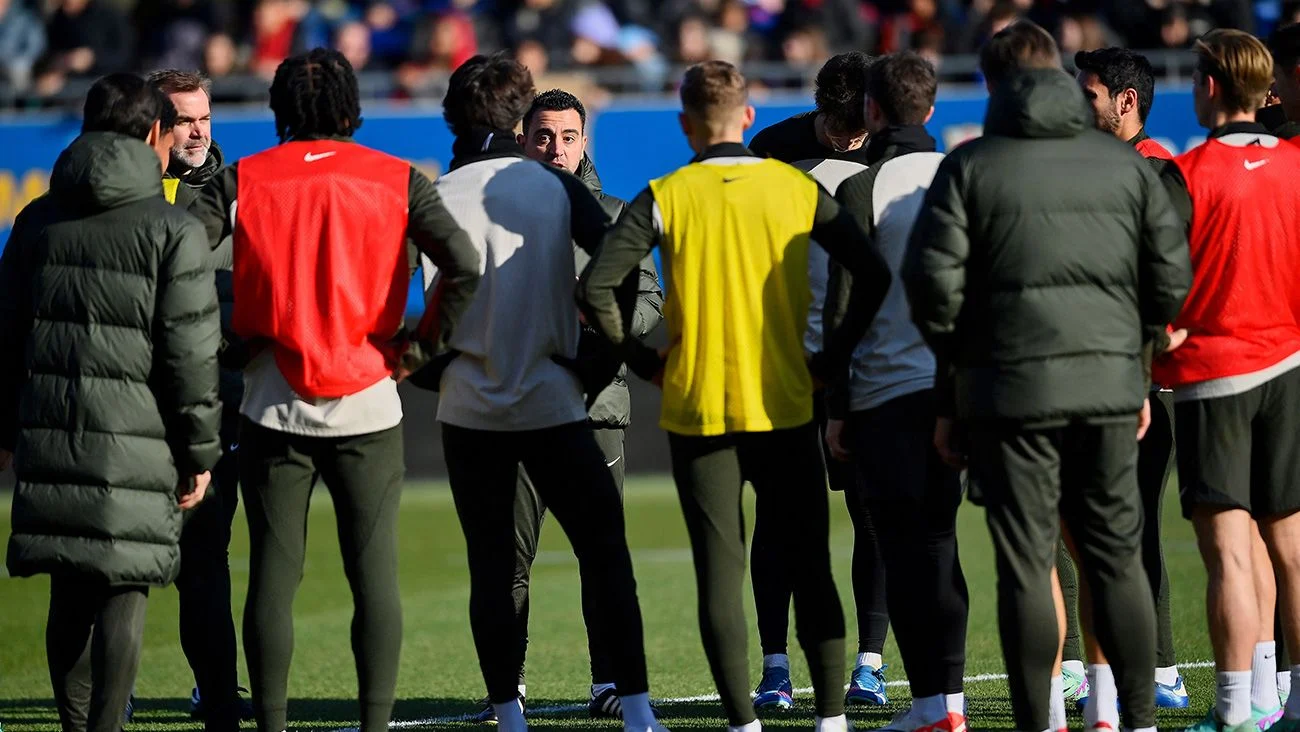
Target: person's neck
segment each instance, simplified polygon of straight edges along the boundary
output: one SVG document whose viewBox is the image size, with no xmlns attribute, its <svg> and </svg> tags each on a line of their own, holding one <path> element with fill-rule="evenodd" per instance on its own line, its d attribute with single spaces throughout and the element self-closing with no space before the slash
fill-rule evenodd
<svg viewBox="0 0 1300 732">
<path fill-rule="evenodd" d="M 1143 132 L 1144 126 L 1142 122 L 1134 117 L 1126 117 L 1121 119 L 1120 126 L 1116 133 L 1118 138 L 1126 142 L 1132 140 Z"/>
<path fill-rule="evenodd" d="M 1207 127 L 1210 130 L 1215 130 L 1233 123 L 1253 123 L 1256 121 L 1254 112 L 1237 111 L 1238 112 L 1228 112 L 1221 110 L 1215 110 L 1212 114 Z"/>
<path fill-rule="evenodd" d="M 713 146 L 724 144 L 744 144 L 743 137 L 743 132 L 729 131 L 725 133 L 704 135 L 690 139 L 691 149 L 697 154 L 701 154 Z"/>
</svg>

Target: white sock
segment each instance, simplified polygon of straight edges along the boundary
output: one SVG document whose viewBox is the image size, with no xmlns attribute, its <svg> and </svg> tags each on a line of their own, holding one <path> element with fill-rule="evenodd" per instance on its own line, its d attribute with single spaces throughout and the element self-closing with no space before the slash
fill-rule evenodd
<svg viewBox="0 0 1300 732">
<path fill-rule="evenodd" d="M 763 669 L 766 670 L 770 668 L 777 667 L 789 670 L 790 666 L 787 654 L 772 654 L 763 656 Z"/>
<path fill-rule="evenodd" d="M 954 713 L 962 715 L 964 717 L 966 713 L 966 707 L 964 693 L 948 694 L 944 695 L 946 709 L 948 713 Z"/>
<path fill-rule="evenodd" d="M 1279 698 L 1285 696 L 1289 698 L 1292 682 L 1292 671 L 1279 671 L 1276 675 Z"/>
<path fill-rule="evenodd" d="M 518 693 L 521 698 L 526 698 L 527 694 L 526 693 L 526 684 L 519 684 L 517 687 Z"/>
<path fill-rule="evenodd" d="M 1151 727 L 1149 728 L 1124 728 L 1122 732 L 1157 732 L 1157 727 Z"/>
<path fill-rule="evenodd" d="M 650 706 L 649 693 L 631 694 L 620 697 L 625 728 L 643 730 L 655 728 L 656 721 Z"/>
<path fill-rule="evenodd" d="M 593 683 L 591 686 L 591 695 L 593 698 L 607 690 L 615 689 L 616 687 L 614 683 Z"/>
<path fill-rule="evenodd" d="M 750 723 L 740 726 L 728 726 L 728 732 L 761 732 L 762 728 L 760 721 L 756 719 Z"/>
<path fill-rule="evenodd" d="M 940 694 L 927 697 L 913 698 L 912 705 L 913 712 L 919 720 L 926 724 L 931 724 L 946 718 L 948 710 L 944 695 Z"/>
<path fill-rule="evenodd" d="M 844 714 L 838 716 L 829 718 L 815 717 L 815 723 L 814 732 L 848 732 L 849 728 L 847 718 Z"/>
<path fill-rule="evenodd" d="M 1255 644 L 1252 661 L 1251 703 L 1257 708 L 1265 712 L 1277 709 L 1280 705 L 1276 681 L 1277 666 L 1276 661 L 1276 641 L 1263 641 Z"/>
<path fill-rule="evenodd" d="M 1067 728 L 1067 722 L 1064 697 L 1064 686 L 1063 675 L 1052 676 L 1050 688 L 1049 722 L 1050 728 L 1049 732 L 1058 732 Z"/>
<path fill-rule="evenodd" d="M 1070 672 L 1078 676 L 1086 676 L 1087 670 L 1083 662 L 1079 660 L 1070 660 L 1062 662 L 1062 669 Z"/>
<path fill-rule="evenodd" d="M 1285 717 L 1292 720 L 1300 719 L 1300 692 L 1288 696 L 1286 707 Z M 1300 689 L 1300 665 L 1294 665 L 1290 668 L 1288 683 L 1288 689 Z"/>
<path fill-rule="evenodd" d="M 877 653 L 859 653 L 857 656 L 856 667 L 867 666 L 876 669 L 880 669 L 883 664 L 883 659 L 881 654 Z"/>
<path fill-rule="evenodd" d="M 1088 667 L 1087 675 L 1090 688 L 1090 693 L 1084 711 L 1085 728 L 1091 728 L 1100 723 L 1108 723 L 1112 729 L 1119 729 L 1118 693 L 1111 666 L 1107 664 L 1094 664 Z"/>
<path fill-rule="evenodd" d="M 1179 669 L 1175 666 L 1156 668 L 1154 679 L 1156 683 L 1168 686 L 1172 686 L 1176 684 L 1179 676 Z"/>
<path fill-rule="evenodd" d="M 518 699 L 506 703 L 493 705 L 498 721 L 498 732 L 527 732 L 528 726 L 523 715 L 522 705 Z"/>
<path fill-rule="evenodd" d="M 1220 721 L 1226 726 L 1237 726 L 1252 718 L 1251 701 L 1251 671 L 1217 672 L 1216 709 Z"/>
</svg>

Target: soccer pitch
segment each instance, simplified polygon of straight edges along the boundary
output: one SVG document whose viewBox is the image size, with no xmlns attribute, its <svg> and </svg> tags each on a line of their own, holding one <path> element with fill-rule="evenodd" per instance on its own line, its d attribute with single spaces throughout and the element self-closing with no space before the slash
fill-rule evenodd
<svg viewBox="0 0 1300 732">
<path fill-rule="evenodd" d="M 411 483 L 403 497 L 400 526 L 404 638 L 394 725 L 406 728 L 464 727 L 484 691 L 468 624 L 468 577 L 460 529 L 445 483 Z M 693 576 L 684 524 L 670 478 L 632 476 L 626 486 L 626 516 L 643 614 L 652 694 L 669 729 L 725 729 L 699 639 Z M 331 503 L 321 489 L 312 506 L 305 576 L 295 604 L 296 647 L 290 683 L 290 729 L 334 729 L 356 725 L 355 674 L 348 637 L 352 608 L 338 553 Z M 610 721 L 589 721 L 586 713 L 589 673 L 585 632 L 581 617 L 577 565 L 557 523 L 548 519 L 534 571 L 528 663 L 528 701 L 531 726 L 552 729 L 617 728 Z M 6 732 L 59 729 L 46 667 L 43 636 L 48 595 L 47 579 L 0 580 L 0 723 Z M 970 726 L 975 729 L 1012 729 L 997 628 L 994 562 L 981 508 L 965 505 L 960 516 L 960 551 L 971 594 L 967 671 Z M 1174 635 L 1192 700 L 1189 710 L 1159 713 L 1160 728 L 1179 729 L 1199 719 L 1213 700 L 1213 675 L 1204 618 L 1204 577 L 1189 524 L 1179 517 L 1174 494 L 1165 505 L 1165 546 L 1173 594 Z M 145 644 L 138 678 L 135 720 L 128 730 L 201 730 L 187 715 L 192 676 L 178 643 L 176 591 L 168 587 L 151 593 Z M 849 628 L 849 651 L 857 650 L 849 570 L 853 531 L 840 494 L 832 494 L 832 545 L 837 580 Z M 858 730 L 882 727 L 909 701 L 904 672 L 891 637 L 885 655 L 891 687 L 888 708 L 849 711 Z M 237 629 L 240 624 L 248 566 L 248 542 L 241 509 L 231 551 Z M 804 691 L 794 711 L 764 717 L 765 726 L 785 729 L 812 728 L 811 694 Z M 753 617 L 752 595 L 746 595 L 754 684 L 757 680 L 761 657 Z M 807 667 L 797 649 L 791 625 L 793 679 L 797 687 L 809 686 Z M 0 534 L 8 535 L 10 495 L 0 493 Z M 1071 727 L 1081 727 L 1081 717 L 1071 712 Z M 752 525 L 752 494 L 745 510 Z M 240 678 L 247 680 L 241 649 Z"/>
</svg>

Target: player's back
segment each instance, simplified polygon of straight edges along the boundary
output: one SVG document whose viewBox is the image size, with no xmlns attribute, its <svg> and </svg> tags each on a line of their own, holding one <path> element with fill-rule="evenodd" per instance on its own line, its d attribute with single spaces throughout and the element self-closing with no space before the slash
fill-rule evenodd
<svg viewBox="0 0 1300 732">
<path fill-rule="evenodd" d="M 798 426 L 811 420 L 811 379 L 804 361 L 803 338 L 811 299 L 808 272 L 810 234 L 816 213 L 818 186 L 808 175 L 779 161 L 740 156 L 705 158 L 651 183 L 657 221 L 663 232 L 661 247 L 667 284 L 665 314 L 673 344 L 666 368 L 662 426 L 680 434 L 711 435 L 727 432 L 762 431 Z"/>
<path fill-rule="evenodd" d="M 441 386 L 438 420 L 468 428 L 508 431 L 538 429 L 584 420 L 585 412 L 579 381 L 569 370 L 552 361 L 552 356 L 575 357 L 580 329 L 573 295 L 576 278 L 571 231 L 571 204 L 558 172 L 521 157 L 506 156 L 477 161 L 451 171 L 436 182 L 442 201 L 479 250 L 483 270 L 478 290 L 452 336 L 450 346 L 461 353 L 446 369 Z"/>
</svg>

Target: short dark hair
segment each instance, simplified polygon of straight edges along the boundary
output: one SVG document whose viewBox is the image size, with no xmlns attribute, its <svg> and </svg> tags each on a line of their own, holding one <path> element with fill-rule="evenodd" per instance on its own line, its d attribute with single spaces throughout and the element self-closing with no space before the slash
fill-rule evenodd
<svg viewBox="0 0 1300 732">
<path fill-rule="evenodd" d="M 902 51 L 889 54 L 875 60 L 867 73 L 865 95 L 878 104 L 890 125 L 919 125 L 924 123 L 935 102 L 938 84 L 936 71 L 931 63 L 914 51 Z"/>
<path fill-rule="evenodd" d="M 1294 23 L 1274 30 L 1270 35 L 1268 41 L 1268 46 L 1276 65 L 1280 67 L 1289 67 L 1300 64 L 1300 23 Z"/>
<path fill-rule="evenodd" d="M 580 117 L 581 127 L 584 132 L 587 119 L 587 112 L 584 105 L 575 95 L 560 89 L 553 89 L 537 95 L 532 102 L 528 110 L 523 117 L 523 126 L 525 130 L 529 128 L 536 113 L 544 111 L 561 112 L 574 109 Z"/>
<path fill-rule="evenodd" d="M 444 117 L 454 135 L 466 134 L 474 127 L 485 127 L 497 130 L 513 130 L 530 108 L 536 94 L 532 76 L 528 69 L 503 51 L 489 56 L 477 55 L 467 60 L 451 75 L 443 102 Z"/>
<path fill-rule="evenodd" d="M 211 96 L 211 80 L 200 72 L 194 71 L 185 71 L 174 69 L 166 69 L 152 72 L 147 79 L 150 84 L 168 95 L 179 93 L 188 93 L 196 91 L 203 91 L 206 95 Z"/>
<path fill-rule="evenodd" d="M 1145 123 L 1152 106 L 1154 97 L 1155 79 L 1153 67 L 1146 57 L 1130 49 L 1112 47 L 1091 51 L 1079 51 L 1074 58 L 1075 66 L 1082 72 L 1096 74 L 1101 84 L 1106 87 L 1112 100 L 1127 89 L 1134 89 L 1137 94 L 1139 119 Z"/>
<path fill-rule="evenodd" d="M 816 109 L 835 132 L 856 132 L 865 128 L 863 109 L 867 71 L 872 63 L 872 57 L 863 52 L 849 52 L 833 56 L 820 69 L 815 80 L 814 99 Z"/>
<path fill-rule="evenodd" d="M 82 132 L 113 132 L 143 140 L 147 138 L 155 122 L 159 122 L 163 131 L 169 131 L 175 126 L 176 116 L 175 108 L 167 96 L 137 75 L 128 73 L 116 73 L 101 78 L 95 82 L 88 92 L 84 103 Z"/>
<path fill-rule="evenodd" d="M 991 84 L 996 85 L 1022 70 L 1053 68 L 1061 69 L 1060 49 L 1051 35 L 1039 25 L 1027 20 L 1018 20 L 996 34 L 980 49 L 980 70 Z"/>
<path fill-rule="evenodd" d="M 279 65 L 270 88 L 270 106 L 275 116 L 277 134 L 282 142 L 297 138 L 311 137 L 352 136 L 362 124 L 358 83 L 350 62 L 340 53 L 334 49 L 317 48 L 302 54 L 290 57 Z"/>
</svg>

